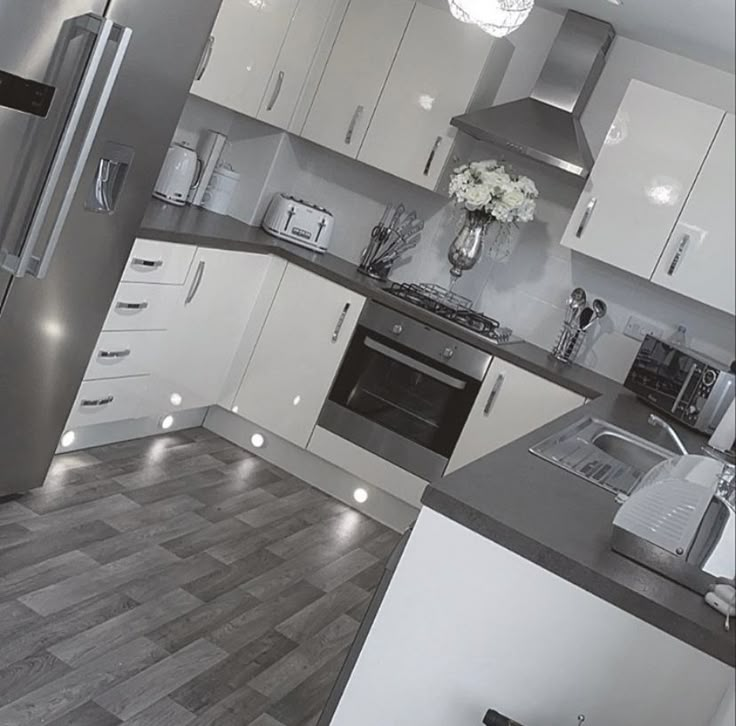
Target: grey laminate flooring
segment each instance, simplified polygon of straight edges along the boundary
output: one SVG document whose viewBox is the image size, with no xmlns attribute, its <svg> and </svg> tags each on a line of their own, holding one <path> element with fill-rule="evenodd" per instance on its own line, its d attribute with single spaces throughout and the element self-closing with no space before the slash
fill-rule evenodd
<svg viewBox="0 0 736 726">
<path fill-rule="evenodd" d="M 19 498 L 0 500 L 0 726 L 98 726 L 314 726 L 398 536 L 368 518 L 204 430 L 198 429 L 56 457 L 45 487 Z"/>
</svg>

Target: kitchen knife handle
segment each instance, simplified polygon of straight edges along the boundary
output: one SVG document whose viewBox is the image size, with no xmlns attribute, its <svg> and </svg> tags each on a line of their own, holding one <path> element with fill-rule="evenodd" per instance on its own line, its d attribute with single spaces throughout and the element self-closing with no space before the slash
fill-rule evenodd
<svg viewBox="0 0 736 726">
<path fill-rule="evenodd" d="M 202 53 L 201 59 L 195 75 L 195 81 L 201 81 L 209 64 L 212 54 L 215 42 L 215 35 L 210 35 Z"/>
<path fill-rule="evenodd" d="M 667 272 L 668 276 L 674 276 L 678 269 L 685 255 L 691 239 L 690 234 L 684 234 L 677 248 Z"/>
<path fill-rule="evenodd" d="M 203 260 L 199 262 L 191 288 L 185 300 L 185 305 L 191 304 L 198 292 L 204 275 L 206 264 Z"/>
<path fill-rule="evenodd" d="M 346 318 L 352 304 L 348 302 L 345 305 L 339 318 L 336 326 L 332 336 L 332 342 L 337 344 L 339 337 L 340 333 L 343 326 Z"/>
<path fill-rule="evenodd" d="M 280 95 L 285 77 L 284 71 L 280 71 L 278 75 L 275 87 L 271 98 L 267 106 L 267 111 L 272 111 Z"/>
<path fill-rule="evenodd" d="M 435 157 L 440 146 L 442 142 L 443 136 L 438 136 L 429 155 L 423 172 L 424 176 L 429 176 Z"/>
<path fill-rule="evenodd" d="M 144 301 L 145 302 L 135 303 L 118 302 L 116 305 L 116 309 L 123 310 L 138 310 L 138 311 L 147 309 L 149 307 L 149 303 Z"/>
<path fill-rule="evenodd" d="M 150 259 L 134 257 L 131 261 L 131 265 L 134 266 L 143 267 L 151 269 L 156 269 L 162 267 L 164 263 L 163 260 L 150 260 Z"/>
<path fill-rule="evenodd" d="M 111 404 L 114 400 L 114 396 L 110 395 L 106 397 L 99 399 L 86 399 L 81 401 L 81 406 L 89 408 L 94 407 L 99 407 Z"/>
<path fill-rule="evenodd" d="M 483 412 L 487 418 L 491 412 L 505 381 L 505 374 L 501 372 L 498 376 L 490 394 Z"/>
<path fill-rule="evenodd" d="M 588 224 L 595 210 L 597 203 L 597 197 L 592 197 L 588 203 L 584 214 L 575 236 L 579 239 L 582 238 Z"/>
<path fill-rule="evenodd" d="M 101 350 L 99 353 L 99 357 L 103 359 L 121 359 L 129 357 L 131 354 L 131 349 L 123 349 L 125 350 L 113 351 L 107 351 Z"/>
<path fill-rule="evenodd" d="M 355 130 L 358 122 L 362 116 L 365 110 L 364 105 L 358 105 L 353 116 L 349 126 L 347 132 L 345 139 L 345 143 L 349 146 L 352 142 Z"/>
</svg>

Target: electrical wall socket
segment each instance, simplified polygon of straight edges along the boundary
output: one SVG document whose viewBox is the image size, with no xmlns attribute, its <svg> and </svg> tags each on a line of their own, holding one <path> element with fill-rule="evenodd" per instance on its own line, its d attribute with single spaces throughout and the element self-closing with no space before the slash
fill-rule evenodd
<svg viewBox="0 0 736 726">
<path fill-rule="evenodd" d="M 638 341 L 643 341 L 648 334 L 659 338 L 664 338 L 664 329 L 652 322 L 644 319 L 631 316 L 628 321 L 624 330 L 624 335 Z"/>
</svg>

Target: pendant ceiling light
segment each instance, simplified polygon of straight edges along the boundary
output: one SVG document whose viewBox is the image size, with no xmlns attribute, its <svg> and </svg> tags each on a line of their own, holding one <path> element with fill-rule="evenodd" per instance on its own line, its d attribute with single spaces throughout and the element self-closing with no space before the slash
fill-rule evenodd
<svg viewBox="0 0 736 726">
<path fill-rule="evenodd" d="M 454 17 L 463 22 L 476 24 L 488 33 L 496 37 L 503 37 L 519 28 L 527 19 L 534 5 L 534 0 L 449 0 L 450 9 Z"/>
</svg>

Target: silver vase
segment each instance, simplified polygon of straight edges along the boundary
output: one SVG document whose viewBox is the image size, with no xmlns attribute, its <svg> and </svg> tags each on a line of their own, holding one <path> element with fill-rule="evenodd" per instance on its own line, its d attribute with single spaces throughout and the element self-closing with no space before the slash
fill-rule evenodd
<svg viewBox="0 0 736 726">
<path fill-rule="evenodd" d="M 456 278 L 460 278 L 464 272 L 473 268 L 481 258 L 483 253 L 484 238 L 488 227 L 489 220 L 486 214 L 475 212 L 467 212 L 463 225 L 450 247 L 448 254 L 448 258 L 452 266 L 451 275 Z"/>
</svg>

